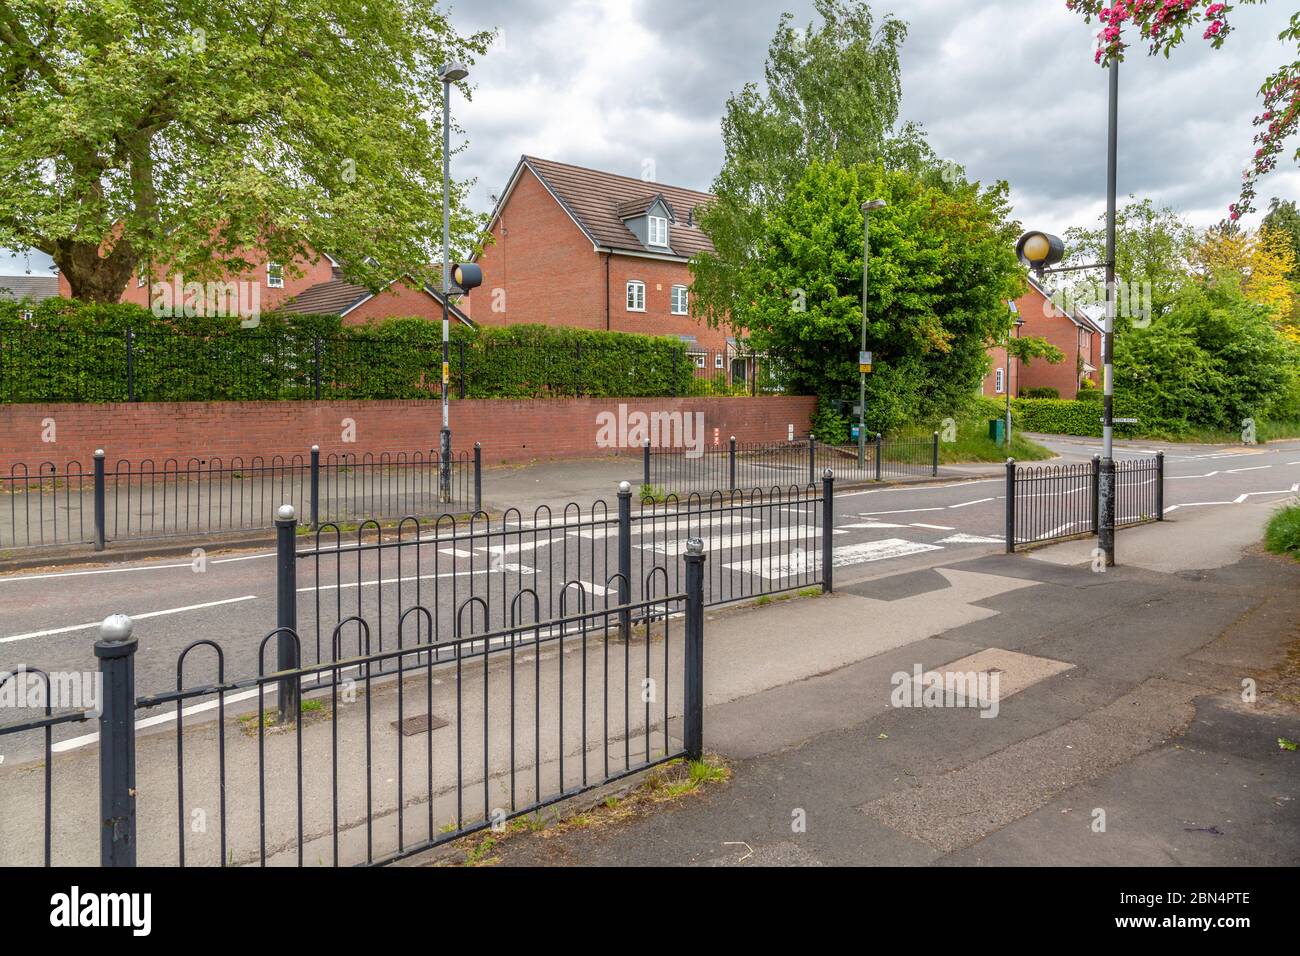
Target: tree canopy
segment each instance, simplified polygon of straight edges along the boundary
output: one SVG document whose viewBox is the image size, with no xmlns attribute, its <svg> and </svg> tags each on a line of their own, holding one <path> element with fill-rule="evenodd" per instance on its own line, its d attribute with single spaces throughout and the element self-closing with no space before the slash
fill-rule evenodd
<svg viewBox="0 0 1300 956">
<path fill-rule="evenodd" d="M 812 162 L 779 205 L 765 214 L 750 268 L 742 275 L 747 321 L 754 346 L 780 357 L 791 388 L 809 391 L 827 399 L 856 398 L 863 273 L 863 201 L 883 197 L 888 206 L 871 214 L 869 273 L 867 285 L 867 349 L 873 351 L 874 370 L 867 378 L 868 425 L 886 431 L 912 421 L 952 414 L 969 401 L 987 370 L 986 346 L 1002 339 L 1012 319 L 1006 302 L 1023 292 L 1023 280 L 1013 249 L 1017 226 L 1007 220 L 1005 183 L 982 190 L 973 184 L 954 191 L 937 188 L 914 173 L 861 164 L 849 167 L 837 162 Z"/>
<path fill-rule="evenodd" d="M 724 162 L 711 188 L 718 199 L 701 213 L 700 222 L 717 251 L 698 255 L 693 263 L 692 309 L 713 324 L 729 323 L 741 328 L 747 323 L 744 274 L 755 256 L 766 212 L 781 202 L 811 163 L 835 161 L 847 166 L 862 162 L 883 164 L 888 168 L 930 169 L 939 177 L 938 162 L 918 126 L 899 122 L 900 87 L 899 51 L 908 31 L 905 23 L 889 15 L 877 20 L 867 3 L 814 0 L 820 24 L 794 29 L 791 14 L 784 14 L 768 48 L 763 87 L 750 82 L 728 99 L 722 121 Z M 960 178 L 960 169 L 952 168 L 950 178 Z"/>
<path fill-rule="evenodd" d="M 271 259 L 286 264 L 314 249 L 341 260 L 350 279 L 375 287 L 398 275 L 433 276 L 441 260 L 441 139 L 438 64 L 451 57 L 470 61 L 485 50 L 491 35 L 457 36 L 435 0 L 107 0 L 92 4 L 21 0 L 0 5 L 0 203 L 0 245 L 32 246 L 51 255 L 78 299 L 115 302 L 133 271 L 155 262 L 201 280 L 252 268 L 247 247 L 262 248 Z M 475 235 L 478 221 L 464 208 L 465 187 L 452 189 L 453 235 Z"/>
</svg>

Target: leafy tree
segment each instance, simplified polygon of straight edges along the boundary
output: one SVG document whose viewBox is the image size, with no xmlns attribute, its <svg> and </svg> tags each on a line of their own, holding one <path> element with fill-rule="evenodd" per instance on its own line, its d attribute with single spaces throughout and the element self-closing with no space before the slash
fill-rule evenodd
<svg viewBox="0 0 1300 956">
<path fill-rule="evenodd" d="M 426 117 L 442 96 L 436 65 L 450 57 L 470 60 L 484 51 L 491 35 L 458 36 L 434 0 L 110 0 L 89 4 L 50 0 L 21 0 L 0 5 L 0 181 L 0 245 L 32 246 L 51 255 L 78 299 L 115 302 L 132 274 L 152 261 L 200 279 L 252 269 L 248 247 L 258 245 L 275 261 L 290 263 L 314 248 L 342 260 L 352 279 L 375 287 L 399 274 L 431 277 L 441 259 L 441 130 Z M 471 235 L 478 222 L 464 207 L 465 186 L 457 184 L 451 197 L 455 235 Z"/>
<path fill-rule="evenodd" d="M 1144 294 L 1150 288 L 1151 318 L 1158 318 L 1167 312 L 1179 290 L 1187 281 L 1188 261 L 1194 247 L 1195 229 L 1170 207 L 1156 208 L 1148 197 L 1139 201 L 1130 196 L 1130 201 L 1116 212 L 1116 281 Z M 1105 261 L 1105 216 L 1100 218 L 1102 225 L 1094 229 L 1071 227 L 1064 236 L 1069 254 L 1068 265 Z M 1073 298 L 1080 304 L 1105 303 L 1105 290 L 1091 279 L 1080 279 L 1075 283 Z M 1117 328 L 1126 328 L 1132 316 L 1117 316 Z"/>
<path fill-rule="evenodd" d="M 1276 228 L 1261 227 L 1258 231 L 1249 232 L 1229 223 L 1210 228 L 1196 245 L 1193 256 L 1195 264 L 1205 279 L 1216 284 L 1226 283 L 1240 290 L 1241 294 L 1250 301 L 1266 307 L 1277 328 L 1286 336 L 1300 341 L 1300 328 L 1296 327 L 1296 287 L 1287 277 L 1296 269 L 1295 254 L 1288 235 Z"/>
<path fill-rule="evenodd" d="M 1261 227 L 1278 230 L 1287 236 L 1297 263 L 1300 263 L 1300 213 L 1294 200 L 1283 201 L 1275 196 L 1270 203 L 1269 212 L 1262 218 Z M 1293 281 L 1300 282 L 1300 270 L 1293 270 L 1289 277 Z"/>
<path fill-rule="evenodd" d="M 785 13 L 769 46 L 762 90 L 751 82 L 729 98 L 722 121 L 724 163 L 712 186 L 718 200 L 701 212 L 700 225 L 712 240 L 716 252 L 698 255 L 693 263 L 692 303 L 695 311 L 713 324 L 729 323 L 741 328 L 747 324 L 747 303 L 741 291 L 754 256 L 766 213 L 780 203 L 811 163 L 836 161 L 842 164 L 881 163 L 888 168 L 929 169 L 934 178 L 940 177 L 937 160 L 915 124 L 899 124 L 900 95 L 899 50 L 908 32 L 905 22 L 888 15 L 878 22 L 867 3 L 814 0 L 821 26 L 796 30 Z M 948 179 L 960 180 L 961 169 L 948 167 Z"/>
<path fill-rule="evenodd" d="M 813 162 L 783 200 L 765 215 L 741 292 L 748 304 L 746 315 L 753 345 L 781 355 L 792 386 L 828 398 L 857 398 L 857 358 L 862 310 L 863 201 L 884 197 L 887 207 L 872 214 L 867 309 L 867 348 L 874 352 L 874 370 L 867 378 L 868 425 L 883 432 L 908 422 L 951 415 L 967 402 L 987 370 L 986 346 L 1003 337 L 1012 319 L 1005 303 L 1024 289 L 1013 248 L 1017 225 L 1007 221 L 1007 190 L 1004 183 L 982 190 L 972 184 L 953 191 L 930 185 L 916 174 L 873 166 Z"/>
<path fill-rule="evenodd" d="M 1266 0 L 1237 0 L 1237 4 L 1209 0 L 1066 0 L 1066 8 L 1083 14 L 1088 23 L 1095 17 L 1104 25 L 1098 36 L 1097 63 L 1108 63 L 1112 58 L 1122 60 L 1128 44 L 1124 40 L 1125 24 L 1149 45 L 1149 53 L 1169 55 L 1191 32 L 1197 32 L 1216 49 L 1221 47 L 1232 31 L 1228 17 L 1236 4 L 1255 5 Z M 1284 140 L 1300 129 L 1300 12 L 1295 12 L 1278 39 L 1296 46 L 1297 57 L 1265 78 L 1260 89 L 1264 109 L 1252 122 L 1259 130 L 1253 139 L 1257 147 L 1250 166 L 1245 172 L 1239 200 L 1228 208 L 1231 220 L 1253 211 L 1257 179 L 1273 169 L 1282 153 Z M 1300 161 L 1300 147 L 1294 157 Z"/>
</svg>

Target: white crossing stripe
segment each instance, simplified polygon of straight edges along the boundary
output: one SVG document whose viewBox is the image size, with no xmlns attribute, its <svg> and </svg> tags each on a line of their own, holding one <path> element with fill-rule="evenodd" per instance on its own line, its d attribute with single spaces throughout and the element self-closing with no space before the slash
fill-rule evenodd
<svg viewBox="0 0 1300 956">
<path fill-rule="evenodd" d="M 951 544 L 1004 543 L 1004 539 L 996 537 L 967 534 L 968 533 L 959 533 L 939 540 L 941 544 Z"/>
<path fill-rule="evenodd" d="M 833 567 L 841 567 L 874 561 L 891 559 L 934 550 L 942 550 L 941 546 L 893 538 L 842 546 L 834 549 L 832 553 Z M 739 571 L 771 580 L 818 572 L 820 568 L 820 550 L 806 551 L 796 551 L 790 554 L 725 564 L 726 569 Z"/>
<path fill-rule="evenodd" d="M 732 548 L 758 547 L 775 543 L 792 542 L 797 543 L 804 542 L 815 548 L 819 546 L 818 541 L 820 536 L 817 530 L 807 526 L 767 529 L 734 535 L 726 535 L 718 538 L 706 537 L 704 541 L 706 552 L 717 552 Z M 677 556 L 685 552 L 687 541 L 684 537 L 671 542 L 659 542 L 651 546 L 643 546 L 644 550 L 652 551 L 656 553 Z M 842 534 L 847 533 L 836 529 L 832 534 Z"/>
</svg>

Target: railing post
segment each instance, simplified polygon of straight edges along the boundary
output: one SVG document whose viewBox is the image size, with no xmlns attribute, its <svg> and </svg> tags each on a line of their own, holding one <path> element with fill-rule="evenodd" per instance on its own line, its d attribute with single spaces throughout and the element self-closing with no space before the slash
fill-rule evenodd
<svg viewBox="0 0 1300 956">
<path fill-rule="evenodd" d="M 832 537 L 834 520 L 833 503 L 833 471 L 828 468 L 823 471 L 822 482 L 822 526 L 821 547 L 822 589 L 823 593 L 830 593 L 833 589 Z"/>
<path fill-rule="evenodd" d="M 649 486 L 651 483 L 651 461 L 650 440 L 646 439 L 643 449 L 643 486 Z"/>
<path fill-rule="evenodd" d="M 1015 549 L 1015 458 L 1008 458 L 1006 464 L 1006 489 L 1005 493 L 1006 511 L 1005 528 L 1006 540 L 1005 545 L 1007 553 L 1013 553 Z"/>
<path fill-rule="evenodd" d="M 482 477 L 481 443 L 476 442 L 474 446 L 474 513 L 478 513 L 482 511 Z"/>
<path fill-rule="evenodd" d="M 275 521 L 277 540 L 277 628 L 281 629 L 277 635 L 277 670 L 282 671 L 299 668 L 297 640 L 293 639 L 297 632 L 296 543 L 296 512 L 291 504 L 279 506 Z M 296 720 L 299 712 L 298 699 L 299 683 L 296 677 L 282 679 L 278 684 L 278 705 L 279 723 Z"/>
<path fill-rule="evenodd" d="M 619 625 L 622 639 L 626 642 L 630 639 L 631 616 L 627 606 L 631 600 L 631 505 L 632 493 L 630 485 L 626 480 L 619 484 L 617 499 L 618 541 L 617 557 L 618 567 L 618 603 L 622 609 L 619 613 Z"/>
<path fill-rule="evenodd" d="M 815 483 L 816 477 L 815 467 L 816 455 L 816 440 L 814 435 L 810 433 L 808 439 L 807 447 L 808 451 L 808 484 L 811 485 Z"/>
<path fill-rule="evenodd" d="M 320 337 L 313 337 L 314 362 L 313 377 L 313 396 L 316 401 L 319 401 L 321 397 L 321 372 L 322 342 Z"/>
<path fill-rule="evenodd" d="M 728 459 L 729 463 L 729 490 L 733 491 L 737 489 L 736 466 L 736 439 L 734 435 L 731 435 L 729 441 Z"/>
<path fill-rule="evenodd" d="M 687 542 L 686 555 L 686 591 L 684 653 L 685 660 L 683 722 L 683 742 L 689 760 L 700 760 L 703 756 L 703 668 L 704 664 L 703 643 L 703 611 L 704 605 L 703 588 L 705 555 L 701 538 L 690 538 Z"/>
<path fill-rule="evenodd" d="M 874 449 L 875 461 L 875 480 L 879 482 L 882 478 L 882 449 L 883 445 L 881 432 L 876 433 Z"/>
<path fill-rule="evenodd" d="M 1163 451 L 1158 451 L 1156 457 L 1156 521 L 1163 521 L 1164 507 L 1164 455 Z"/>
<path fill-rule="evenodd" d="M 939 434 L 936 430 L 932 436 L 932 476 L 937 476 L 939 463 Z"/>
<path fill-rule="evenodd" d="M 1099 495 L 1100 473 L 1100 455 L 1094 455 L 1092 459 L 1092 467 L 1090 485 L 1091 531 L 1094 535 L 1098 533 L 1099 525 Z"/>
<path fill-rule="evenodd" d="M 136 785 L 134 719 L 134 657 L 138 641 L 132 636 L 133 624 L 126 614 L 113 614 L 101 623 L 99 640 L 94 645 L 101 681 L 101 698 L 99 702 L 100 839 L 100 859 L 102 867 L 134 867 L 136 863 Z"/>
<path fill-rule="evenodd" d="M 128 402 L 135 402 L 134 375 L 134 331 L 129 327 L 126 332 L 127 385 L 127 398 Z"/>
<path fill-rule="evenodd" d="M 97 449 L 94 453 L 93 478 L 94 483 L 93 492 L 94 540 L 94 550 L 98 552 L 105 550 L 106 540 L 106 489 L 105 466 L 105 453 L 103 449 Z"/>
<path fill-rule="evenodd" d="M 310 462 L 310 525 L 313 531 L 319 530 L 319 480 L 320 450 L 319 445 L 311 445 Z"/>
</svg>

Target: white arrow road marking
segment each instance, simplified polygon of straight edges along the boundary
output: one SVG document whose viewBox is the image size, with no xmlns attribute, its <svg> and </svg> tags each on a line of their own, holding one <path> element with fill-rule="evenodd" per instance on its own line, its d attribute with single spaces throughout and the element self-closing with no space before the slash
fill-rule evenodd
<svg viewBox="0 0 1300 956">
<path fill-rule="evenodd" d="M 939 544 L 963 544 L 990 543 L 999 544 L 1004 543 L 1004 539 L 995 537 L 959 533 L 939 540 Z"/>
<path fill-rule="evenodd" d="M 1260 466 L 1256 466 L 1232 469 L 1228 469 L 1224 472 L 1227 474 L 1233 474 L 1256 470 L 1261 470 L 1271 468 L 1271 465 L 1262 465 Z"/>
<path fill-rule="evenodd" d="M 842 567 L 873 561 L 890 559 L 933 550 L 942 550 L 941 546 L 894 538 L 843 546 L 834 549 L 832 555 L 832 567 Z M 801 574 L 816 573 L 820 568 L 820 554 L 818 549 L 794 555 L 782 555 L 725 564 L 725 568 L 761 577 L 767 580 L 779 579 Z"/>
<path fill-rule="evenodd" d="M 243 602 L 256 599 L 256 595 L 245 595 L 245 596 L 157 611 L 129 615 L 134 621 Z M 0 638 L 0 644 L 96 628 L 102 625 L 100 621 L 19 634 Z"/>
</svg>

